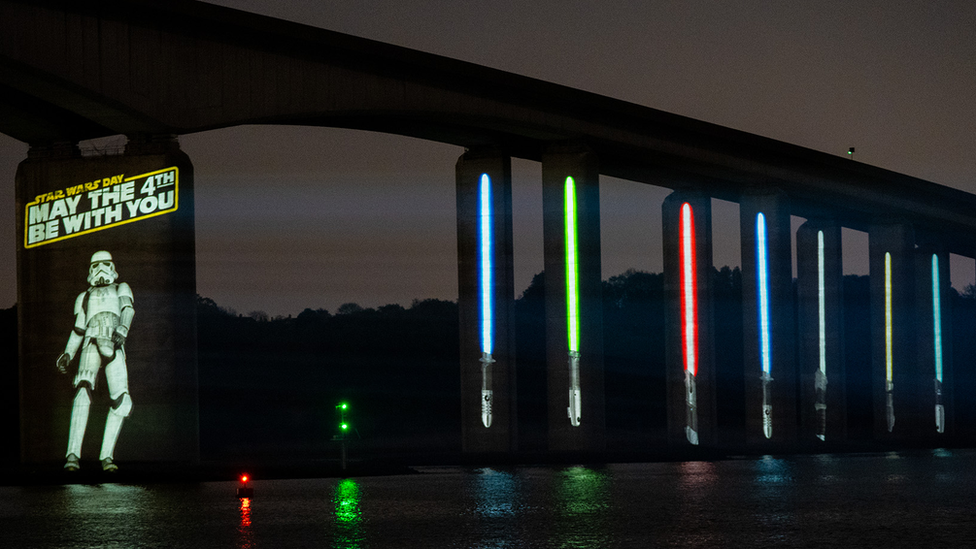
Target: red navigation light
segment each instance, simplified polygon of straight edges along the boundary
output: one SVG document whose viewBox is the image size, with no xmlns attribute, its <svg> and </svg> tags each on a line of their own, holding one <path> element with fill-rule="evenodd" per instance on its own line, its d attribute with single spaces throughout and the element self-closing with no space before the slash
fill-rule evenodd
<svg viewBox="0 0 976 549">
<path fill-rule="evenodd" d="M 253 488 L 248 487 L 247 483 L 249 479 L 249 474 L 242 474 L 240 477 L 241 486 L 237 487 L 237 496 L 240 498 L 249 498 L 253 496 Z"/>
</svg>

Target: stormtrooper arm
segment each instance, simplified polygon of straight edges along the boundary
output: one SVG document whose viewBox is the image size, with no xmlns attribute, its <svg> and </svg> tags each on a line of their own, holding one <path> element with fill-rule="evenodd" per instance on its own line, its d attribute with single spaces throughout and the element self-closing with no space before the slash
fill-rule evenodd
<svg viewBox="0 0 976 549">
<path fill-rule="evenodd" d="M 85 330 L 87 322 L 83 308 L 84 292 L 76 298 L 75 309 L 75 324 L 70 334 L 64 351 L 58 358 L 56 363 L 58 370 L 62 373 L 66 373 L 69 365 L 72 359 L 76 355 L 85 335 Z"/>
<path fill-rule="evenodd" d="M 113 336 L 113 340 L 117 346 L 123 345 L 127 337 L 134 315 L 133 298 L 131 290 L 127 284 L 121 283 L 118 288 L 121 311 L 120 312 L 120 323 Z"/>
</svg>

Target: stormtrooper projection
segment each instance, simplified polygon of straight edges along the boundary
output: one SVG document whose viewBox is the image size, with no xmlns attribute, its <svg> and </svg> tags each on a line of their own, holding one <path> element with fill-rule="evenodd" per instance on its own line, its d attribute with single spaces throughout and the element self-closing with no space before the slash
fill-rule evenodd
<svg viewBox="0 0 976 549">
<path fill-rule="evenodd" d="M 186 156 L 175 147 L 161 153 L 69 158 L 29 158 L 20 164 L 17 176 L 18 225 L 23 231 L 17 253 L 21 399 L 21 459 L 23 463 L 46 464 L 70 474 L 102 474 L 126 469 L 126 463 L 189 462 L 199 460 L 195 304 L 195 263 L 192 182 L 192 166 Z"/>
<path fill-rule="evenodd" d="M 72 408 L 65 469 L 70 471 L 79 470 L 82 444 L 88 420 L 92 394 L 96 387 L 99 371 L 103 369 L 111 404 L 106 421 L 99 458 L 103 471 L 114 471 L 118 469 L 113 460 L 114 449 L 124 420 L 132 409 L 132 400 L 129 394 L 124 345 L 134 316 L 133 295 L 128 284 L 116 282 L 118 275 L 110 253 L 106 251 L 97 251 L 91 258 L 88 278 L 89 288 L 77 296 L 74 305 L 75 324 L 64 351 L 57 359 L 57 369 L 65 375 L 74 358 L 78 358 L 77 372 L 72 385 L 76 391 Z"/>
</svg>

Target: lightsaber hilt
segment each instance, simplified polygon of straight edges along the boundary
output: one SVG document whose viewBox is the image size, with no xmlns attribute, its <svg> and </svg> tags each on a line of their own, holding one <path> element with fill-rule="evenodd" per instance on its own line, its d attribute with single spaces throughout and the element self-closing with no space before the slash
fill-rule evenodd
<svg viewBox="0 0 976 549">
<path fill-rule="evenodd" d="M 482 367 L 481 413 L 483 425 L 487 428 L 491 427 L 492 419 L 492 403 L 493 397 L 492 374 L 492 369 L 491 365 L 495 362 L 490 353 L 483 353 L 480 360 Z"/>
<path fill-rule="evenodd" d="M 773 379 L 766 371 L 761 377 L 763 398 L 762 405 L 762 416 L 764 436 L 769 440 L 772 436 L 772 409 L 771 386 Z"/>
<path fill-rule="evenodd" d="M 581 395 L 579 375 L 579 363 L 580 353 L 570 350 L 568 363 L 569 369 L 569 405 L 567 409 L 567 413 L 571 423 L 575 427 L 579 426 L 581 421 Z"/>
<path fill-rule="evenodd" d="M 937 432 L 941 434 L 945 432 L 945 413 L 942 398 L 942 382 L 937 379 L 934 380 L 935 386 L 935 417 Z"/>
<path fill-rule="evenodd" d="M 697 392 L 695 376 L 689 370 L 685 370 L 685 383 L 686 409 L 687 413 L 685 430 L 687 439 L 691 444 L 695 445 L 699 444 L 697 409 Z"/>
<path fill-rule="evenodd" d="M 893 397 L 893 384 L 890 380 L 886 382 L 886 411 L 887 429 L 889 433 L 892 432 L 895 422 L 894 404 Z"/>
<path fill-rule="evenodd" d="M 814 405 L 817 422 L 817 430 L 816 435 L 821 441 L 825 441 L 826 429 L 826 412 L 827 404 L 826 399 L 827 379 L 825 374 L 822 370 L 817 369 L 814 377 L 815 399 Z"/>
</svg>

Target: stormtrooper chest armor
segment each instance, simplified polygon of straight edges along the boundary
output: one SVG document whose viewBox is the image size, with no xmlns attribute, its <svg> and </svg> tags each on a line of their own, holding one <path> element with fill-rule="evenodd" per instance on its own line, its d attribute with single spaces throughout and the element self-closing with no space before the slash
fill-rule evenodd
<svg viewBox="0 0 976 549">
<path fill-rule="evenodd" d="M 92 287 L 89 294 L 86 314 L 89 319 L 93 319 L 101 313 L 109 313 L 118 318 L 121 314 L 121 304 L 117 284 L 108 284 L 110 285 Z"/>
</svg>

